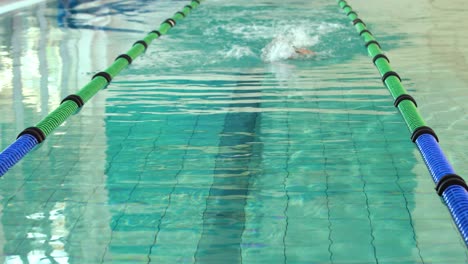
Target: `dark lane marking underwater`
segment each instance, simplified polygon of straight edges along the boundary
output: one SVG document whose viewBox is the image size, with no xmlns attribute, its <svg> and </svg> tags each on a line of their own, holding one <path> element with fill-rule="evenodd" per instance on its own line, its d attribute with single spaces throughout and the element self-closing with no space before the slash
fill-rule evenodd
<svg viewBox="0 0 468 264">
<path fill-rule="evenodd" d="M 260 113 L 254 112 L 230 112 L 226 114 L 224 125 L 219 145 L 220 150 L 216 158 L 213 181 L 206 204 L 206 208 L 203 214 L 203 231 L 195 255 L 195 263 L 221 263 L 227 260 L 231 263 L 241 263 L 241 241 L 245 226 L 245 207 L 247 199 L 249 184 L 252 176 L 251 161 L 254 154 L 254 147 L 251 143 L 256 140 L 256 129 L 258 125 Z M 260 97 L 250 97 L 253 103 L 244 103 L 240 105 L 234 101 L 228 107 L 241 107 L 255 109 L 260 106 Z M 249 93 L 260 94 L 261 90 L 253 90 L 245 91 L 236 88 L 232 93 Z M 243 86 L 242 82 L 238 82 L 236 86 Z M 262 87 L 259 82 L 257 87 Z"/>
</svg>

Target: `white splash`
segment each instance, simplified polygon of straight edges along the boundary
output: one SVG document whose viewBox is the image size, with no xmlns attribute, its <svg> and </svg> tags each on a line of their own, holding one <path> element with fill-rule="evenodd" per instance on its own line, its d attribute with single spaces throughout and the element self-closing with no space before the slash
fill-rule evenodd
<svg viewBox="0 0 468 264">
<path fill-rule="evenodd" d="M 224 52 L 224 57 L 227 58 L 233 58 L 238 59 L 249 56 L 255 56 L 255 54 L 250 48 L 245 46 L 233 45 L 229 50 Z"/>
<path fill-rule="evenodd" d="M 283 26 L 277 30 L 277 33 L 273 40 L 262 49 L 261 56 L 262 60 L 266 62 L 273 62 L 298 57 L 295 48 L 304 48 L 314 51 L 313 46 L 317 45 L 320 40 L 320 36 L 329 33 L 338 29 L 341 25 L 330 23 L 323 23 L 315 26 L 309 25 L 305 25 Z"/>
<path fill-rule="evenodd" d="M 261 56 L 263 61 L 270 62 L 288 59 L 293 57 L 296 55 L 295 48 L 309 48 L 313 46 L 319 42 L 319 35 L 312 35 L 311 32 L 308 32 L 307 28 L 301 26 L 293 28 L 290 27 L 281 29 L 278 35 L 269 43 L 263 48 Z"/>
<path fill-rule="evenodd" d="M 287 37 L 283 36 L 278 36 L 273 39 L 266 47 L 262 49 L 261 53 L 261 57 L 263 61 L 270 62 L 288 59 L 288 58 L 292 57 L 295 53 L 295 50 L 291 41 Z"/>
</svg>

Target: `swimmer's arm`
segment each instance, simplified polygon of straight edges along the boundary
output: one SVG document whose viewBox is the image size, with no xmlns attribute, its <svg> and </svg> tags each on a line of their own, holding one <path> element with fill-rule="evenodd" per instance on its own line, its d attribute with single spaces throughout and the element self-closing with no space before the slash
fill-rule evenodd
<svg viewBox="0 0 468 264">
<path fill-rule="evenodd" d="M 313 55 L 316 53 L 312 51 L 304 48 L 295 48 L 295 52 L 298 54 L 303 55 Z"/>
</svg>

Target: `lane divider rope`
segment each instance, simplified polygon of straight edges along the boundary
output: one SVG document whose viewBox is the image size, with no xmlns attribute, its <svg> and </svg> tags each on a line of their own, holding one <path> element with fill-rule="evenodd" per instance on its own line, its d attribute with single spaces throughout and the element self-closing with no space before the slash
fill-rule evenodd
<svg viewBox="0 0 468 264">
<path fill-rule="evenodd" d="M 382 81 L 387 88 L 394 99 L 394 105 L 400 112 L 407 125 L 411 134 L 411 139 L 417 146 L 436 185 L 436 191 L 438 195 L 442 197 L 450 212 L 454 221 L 458 228 L 467 246 L 468 246 L 468 187 L 464 179 L 455 173 L 453 168 L 440 147 L 438 137 L 432 128 L 428 127 L 417 109 L 417 105 L 416 101 L 412 96 L 408 94 L 402 83 L 400 76 L 391 68 L 389 59 L 383 52 L 379 43 L 368 29 L 366 25 L 351 8 L 345 0 L 337 0 L 338 4 L 343 10 L 351 21 L 360 35 L 363 39 L 369 55 L 382 77 Z"/>
<path fill-rule="evenodd" d="M 63 99 L 59 107 L 49 114 L 42 120 L 33 127 L 28 127 L 20 133 L 15 141 L 0 153 L 0 177 L 2 176 L 32 150 L 37 145 L 44 141 L 47 137 L 69 117 L 75 113 L 98 92 L 106 87 L 120 72 L 134 61 L 139 56 L 146 51 L 149 45 L 154 40 L 165 34 L 181 20 L 190 14 L 190 12 L 201 4 L 201 0 L 192 0 L 190 4 L 185 6 L 182 10 L 175 13 L 172 17 L 165 20 L 160 26 L 158 30 L 154 30 L 148 33 L 145 38 L 135 42 L 131 48 L 124 54 L 119 55 L 109 67 L 103 71 L 97 73 L 92 77 L 90 82 L 80 89 L 77 93 L 69 95 Z"/>
</svg>

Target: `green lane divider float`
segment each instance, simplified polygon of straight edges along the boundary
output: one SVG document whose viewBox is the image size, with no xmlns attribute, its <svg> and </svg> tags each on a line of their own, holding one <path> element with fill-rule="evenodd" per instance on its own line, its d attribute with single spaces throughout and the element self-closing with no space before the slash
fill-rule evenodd
<svg viewBox="0 0 468 264">
<path fill-rule="evenodd" d="M 366 25 L 345 1 L 341 0 L 339 2 L 340 7 L 347 13 L 348 18 L 352 21 L 358 33 L 364 40 L 369 56 L 373 58 L 373 61 L 376 67 L 379 71 L 382 77 L 382 80 L 390 92 L 395 101 L 395 105 L 400 111 L 407 124 L 409 130 L 413 135 L 418 129 L 429 129 L 417 109 L 416 101 L 410 96 L 402 85 L 400 76 L 395 72 L 393 70 L 388 59 L 383 52 L 380 45 L 370 31 L 368 30 Z"/>
<path fill-rule="evenodd" d="M 186 17 L 192 9 L 197 7 L 201 2 L 197 0 L 193 0 L 190 5 L 185 6 L 182 11 L 175 13 L 173 17 L 166 20 L 161 24 L 159 29 L 152 31 L 144 38 L 134 43 L 131 49 L 125 53 L 117 57 L 113 64 L 102 72 L 100 72 L 93 76 L 92 80 L 75 94 L 68 96 L 63 100 L 61 105 L 42 120 L 36 126 L 46 137 L 55 129 L 59 126 L 69 117 L 79 109 L 99 91 L 107 86 L 115 76 L 116 76 L 134 60 L 139 56 L 146 51 L 147 47 L 152 43 L 152 41 L 165 34 L 180 20 Z"/>
<path fill-rule="evenodd" d="M 390 92 L 394 100 L 394 104 L 399 110 L 411 134 L 411 139 L 417 146 L 436 185 L 436 191 L 438 195 L 442 197 L 450 212 L 454 221 L 458 228 L 464 240 L 466 245 L 468 245 L 468 186 L 463 178 L 455 173 L 454 169 L 448 161 L 438 142 L 438 137 L 432 129 L 428 127 L 418 111 L 416 102 L 412 96 L 408 94 L 401 82 L 401 78 L 391 67 L 388 57 L 383 53 L 380 45 L 364 23 L 352 9 L 345 0 L 338 0 L 339 6 L 344 10 L 359 34 L 363 39 L 369 55 L 382 77 L 383 82 Z"/>
<path fill-rule="evenodd" d="M 27 128 L 19 134 L 17 140 L 0 153 L 0 176 L 2 176 L 37 145 L 41 143 L 48 136 L 68 118 L 75 113 L 98 92 L 109 84 L 112 80 L 116 76 L 139 56 L 144 53 L 152 41 L 167 33 L 173 27 L 190 13 L 192 9 L 197 8 L 200 4 L 201 0 L 192 0 L 190 4 L 185 6 L 182 10 L 175 13 L 172 17 L 165 20 L 160 26 L 158 30 L 154 30 L 148 33 L 143 39 L 136 41 L 130 49 L 125 53 L 118 56 L 112 65 L 103 71 L 98 73 L 93 76 L 91 81 L 79 90 L 76 94 L 72 94 L 64 98 L 60 106 L 48 115 L 35 126 Z"/>
</svg>

